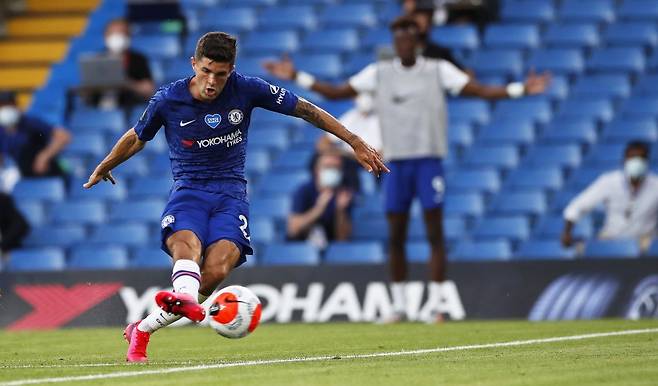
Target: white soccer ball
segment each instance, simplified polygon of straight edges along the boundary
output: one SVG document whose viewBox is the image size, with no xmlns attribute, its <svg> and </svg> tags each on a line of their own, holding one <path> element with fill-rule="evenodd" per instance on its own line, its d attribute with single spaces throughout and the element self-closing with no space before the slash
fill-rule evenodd
<svg viewBox="0 0 658 386">
<path fill-rule="evenodd" d="M 219 334 L 225 337 L 234 339 L 245 337 L 255 330 L 260 321 L 262 306 L 257 296 L 251 290 L 242 286 L 235 285 L 224 288 L 214 295 L 214 299 L 210 304 L 208 311 L 210 326 Z"/>
</svg>

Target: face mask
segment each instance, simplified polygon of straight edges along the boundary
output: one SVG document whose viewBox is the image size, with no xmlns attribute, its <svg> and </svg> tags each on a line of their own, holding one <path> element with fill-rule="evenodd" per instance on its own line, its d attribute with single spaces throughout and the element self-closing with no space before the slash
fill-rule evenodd
<svg viewBox="0 0 658 386">
<path fill-rule="evenodd" d="M 333 188 L 337 187 L 340 183 L 342 179 L 342 173 L 340 169 L 334 168 L 325 168 L 320 171 L 319 176 L 319 183 L 321 187 L 326 188 Z"/>
<path fill-rule="evenodd" d="M 107 47 L 110 52 L 115 54 L 123 52 L 129 47 L 130 43 L 130 38 L 124 34 L 116 33 L 108 35 L 105 41 Z"/>
<path fill-rule="evenodd" d="M 0 108 L 0 126 L 9 127 L 13 127 L 17 123 L 20 118 L 20 113 L 19 109 L 14 106 L 4 106 Z"/>
<path fill-rule="evenodd" d="M 640 157 L 632 157 L 634 158 L 627 159 L 624 164 L 624 171 L 626 175 L 630 178 L 635 179 L 640 178 L 646 175 L 648 168 L 648 163 L 644 158 Z"/>
<path fill-rule="evenodd" d="M 355 102 L 355 106 L 358 111 L 364 114 L 370 113 L 373 109 L 373 99 L 371 95 L 366 93 L 361 93 L 356 97 Z"/>
</svg>

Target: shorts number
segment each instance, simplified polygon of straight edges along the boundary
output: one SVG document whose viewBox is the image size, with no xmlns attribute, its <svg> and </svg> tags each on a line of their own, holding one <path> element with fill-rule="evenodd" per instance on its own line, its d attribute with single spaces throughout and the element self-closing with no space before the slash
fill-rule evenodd
<svg viewBox="0 0 658 386">
<path fill-rule="evenodd" d="M 243 235 L 246 239 L 250 241 L 250 236 L 248 235 L 246 230 L 248 226 L 248 222 L 246 216 L 242 215 L 239 215 L 239 221 L 240 219 L 243 223 L 240 227 L 241 232 L 242 230 Z"/>
</svg>

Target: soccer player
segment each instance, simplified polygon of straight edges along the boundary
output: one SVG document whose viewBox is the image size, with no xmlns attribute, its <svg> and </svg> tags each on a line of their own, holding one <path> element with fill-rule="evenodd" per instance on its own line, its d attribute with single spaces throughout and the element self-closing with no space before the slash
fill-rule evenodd
<svg viewBox="0 0 658 386">
<path fill-rule="evenodd" d="M 444 189 L 442 159 L 447 153 L 447 120 L 446 91 L 453 95 L 472 96 L 488 99 L 514 98 L 544 92 L 550 80 L 548 75 L 529 75 L 524 83 L 512 83 L 504 87 L 485 86 L 478 83 L 448 61 L 428 58 L 419 55 L 419 26 L 413 17 L 402 15 L 391 24 L 396 58 L 371 64 L 342 84 L 334 85 L 316 80 L 311 74 L 297 70 L 289 59 L 265 63 L 265 68 L 280 79 L 295 80 L 300 86 L 308 88 L 330 99 L 351 98 L 366 91 L 375 94 L 375 109 L 380 121 L 384 156 L 391 170 L 384 179 L 385 205 L 389 226 L 389 247 L 394 315 L 385 321 L 397 321 L 405 317 L 405 283 L 407 272 L 405 246 L 410 205 L 415 196 L 420 199 L 429 243 L 431 248 L 429 298 L 419 317 L 428 322 L 441 321 L 442 317 L 437 308 L 441 300 L 445 275 L 445 254 L 442 221 L 443 215 L 442 208 Z"/>
<path fill-rule="evenodd" d="M 142 362 L 147 360 L 146 350 L 151 333 L 183 317 L 197 322 L 204 319 L 206 313 L 200 303 L 207 299 L 233 268 L 241 265 L 252 252 L 249 229 L 249 211 L 244 170 L 247 145 L 247 134 L 252 110 L 257 107 L 301 118 L 349 143 L 354 150 L 356 158 L 365 169 L 378 175 L 388 171 L 379 154 L 359 137 L 349 131 L 328 113 L 285 89 L 270 84 L 261 79 L 245 76 L 235 71 L 236 38 L 222 32 L 209 32 L 199 39 L 191 63 L 195 75 L 161 87 L 151 99 L 147 108 L 135 126 L 122 136 L 111 151 L 92 173 L 84 187 L 88 189 L 103 180 L 116 183 L 111 171 L 143 148 L 156 134 L 160 127 L 164 126 L 169 149 L 174 181 L 161 223 L 162 249 L 173 257 L 172 281 L 174 292 L 160 291 L 155 300 L 162 310 L 126 327 L 124 334 L 129 343 L 127 362 Z"/>
</svg>

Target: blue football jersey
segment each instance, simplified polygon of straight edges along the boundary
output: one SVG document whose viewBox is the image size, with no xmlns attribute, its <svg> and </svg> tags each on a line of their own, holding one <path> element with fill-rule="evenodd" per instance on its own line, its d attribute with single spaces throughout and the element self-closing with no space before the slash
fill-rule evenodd
<svg viewBox="0 0 658 386">
<path fill-rule="evenodd" d="M 249 124 L 252 110 L 259 107 L 291 116 L 299 98 L 288 90 L 270 84 L 259 78 L 244 76 L 234 71 L 229 77 L 224 88 L 218 97 L 211 102 L 202 102 L 193 98 L 189 90 L 189 85 L 192 77 L 176 81 L 160 88 L 151 99 L 147 108 L 134 128 L 140 140 L 147 141 L 152 140 L 160 128 L 164 126 L 174 180 L 174 188 L 184 187 L 213 192 L 221 192 L 241 198 L 246 198 L 245 164 Z"/>
</svg>

